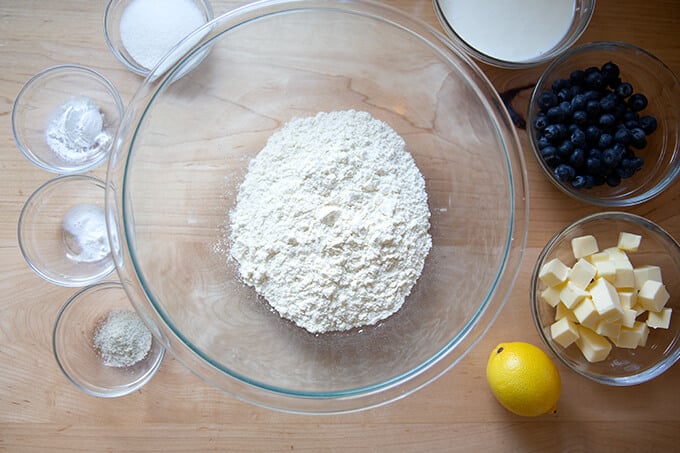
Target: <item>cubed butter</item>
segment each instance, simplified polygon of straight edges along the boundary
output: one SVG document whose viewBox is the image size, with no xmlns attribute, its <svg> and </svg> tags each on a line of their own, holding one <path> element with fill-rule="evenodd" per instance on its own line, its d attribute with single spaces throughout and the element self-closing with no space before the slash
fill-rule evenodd
<svg viewBox="0 0 680 453">
<path fill-rule="evenodd" d="M 565 318 L 573 322 L 578 322 L 578 320 L 572 311 L 568 308 L 561 302 L 556 306 L 555 315 L 555 321 L 560 319 Z"/>
<path fill-rule="evenodd" d="M 586 297 L 578 304 L 573 308 L 572 312 L 577 319 L 578 322 L 582 325 L 589 328 L 594 329 L 597 324 L 601 319 L 591 298 L 590 297 Z"/>
<path fill-rule="evenodd" d="M 610 283 L 615 284 L 616 280 L 616 269 L 614 261 L 610 260 L 604 261 L 595 261 L 596 277 L 600 277 L 605 279 L 609 281 Z"/>
<path fill-rule="evenodd" d="M 571 240 L 572 251 L 574 256 L 577 260 L 584 257 L 597 253 L 599 249 L 596 238 L 590 234 L 585 236 L 578 237 Z"/>
<path fill-rule="evenodd" d="M 604 336 L 608 337 L 611 339 L 617 338 L 620 332 L 622 325 L 621 321 L 614 321 L 610 322 L 606 321 L 600 321 L 595 327 L 594 331 L 598 334 Z"/>
<path fill-rule="evenodd" d="M 621 321 L 621 325 L 630 328 L 634 325 L 636 318 L 639 314 L 635 309 L 623 307 L 623 315 Z"/>
<path fill-rule="evenodd" d="M 579 336 L 576 324 L 564 317 L 557 321 L 550 326 L 551 336 L 556 342 L 565 348 L 567 347 L 577 340 Z"/>
<path fill-rule="evenodd" d="M 541 293 L 541 298 L 551 306 L 556 307 L 560 302 L 560 294 L 562 290 L 566 285 L 567 284 L 562 284 L 545 288 Z"/>
<path fill-rule="evenodd" d="M 598 313 L 602 319 L 607 321 L 620 320 L 623 315 L 623 310 L 615 287 L 606 280 L 602 278 L 598 278 L 590 288 L 590 295 L 594 305 Z"/>
<path fill-rule="evenodd" d="M 568 281 L 566 285 L 560 293 L 560 299 L 564 305 L 568 308 L 572 309 L 575 305 L 588 296 L 588 292 L 572 283 L 571 281 Z"/>
<path fill-rule="evenodd" d="M 590 262 L 594 264 L 598 262 L 607 261 L 611 260 L 610 259 L 610 255 L 606 251 L 602 251 L 588 256 L 587 258 Z"/>
<path fill-rule="evenodd" d="M 630 349 L 634 349 L 640 346 L 645 346 L 649 332 L 647 324 L 639 321 L 635 321 L 634 326 L 630 328 L 626 327 L 622 327 L 617 338 L 612 341 L 617 347 Z"/>
<path fill-rule="evenodd" d="M 596 274 L 596 268 L 584 258 L 580 258 L 572 267 L 568 275 L 568 280 L 579 288 L 584 289 L 588 286 Z"/>
<path fill-rule="evenodd" d="M 630 309 L 634 307 L 637 302 L 637 290 L 631 289 L 617 289 L 617 294 L 618 292 L 620 302 L 623 308 L 627 308 Z"/>
<path fill-rule="evenodd" d="M 659 282 L 663 282 L 660 267 L 651 265 L 645 265 L 633 269 L 635 280 L 635 289 L 640 290 L 648 280 L 653 280 Z"/>
<path fill-rule="evenodd" d="M 556 258 L 544 264 L 539 272 L 539 279 L 548 286 L 556 286 L 566 281 L 570 270 L 560 259 Z"/>
<path fill-rule="evenodd" d="M 604 252 L 608 254 L 610 260 L 624 260 L 629 261 L 629 259 L 625 251 L 622 250 L 617 247 L 612 247 L 605 249 Z"/>
<path fill-rule="evenodd" d="M 617 248 L 621 249 L 621 250 L 633 252 L 637 251 L 640 245 L 642 237 L 640 235 L 624 232 L 620 232 L 618 239 Z"/>
<path fill-rule="evenodd" d="M 616 272 L 616 278 L 614 284 L 615 288 L 635 288 L 635 282 L 634 269 L 630 261 L 626 260 L 620 260 L 617 259 L 613 260 Z"/>
<path fill-rule="evenodd" d="M 670 296 L 665 287 L 662 283 L 652 280 L 648 280 L 639 291 L 637 300 L 638 304 L 648 311 L 659 312 L 663 309 Z"/>
<path fill-rule="evenodd" d="M 669 307 L 663 309 L 659 312 L 649 311 L 648 316 L 646 323 L 648 327 L 655 328 L 668 329 L 670 325 L 672 311 L 673 310 Z"/>
<path fill-rule="evenodd" d="M 612 345 L 606 338 L 587 328 L 582 326 L 577 326 L 579 335 L 579 337 L 575 342 L 577 346 L 581 351 L 587 360 L 592 363 L 599 362 L 605 360 L 611 351 Z"/>
</svg>

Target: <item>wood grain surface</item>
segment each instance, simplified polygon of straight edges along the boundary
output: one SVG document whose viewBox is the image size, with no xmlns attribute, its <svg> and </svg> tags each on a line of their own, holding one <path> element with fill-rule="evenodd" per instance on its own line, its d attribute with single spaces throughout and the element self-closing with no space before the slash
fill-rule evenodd
<svg viewBox="0 0 680 453">
<path fill-rule="evenodd" d="M 1 0 L 0 5 L 0 267 L 0 451 L 388 451 L 680 451 L 680 366 L 675 366 L 659 378 L 635 387 L 615 388 L 592 383 L 560 366 L 564 388 L 558 414 L 524 419 L 503 410 L 487 389 L 484 373 L 488 353 L 498 342 L 520 340 L 542 345 L 529 315 L 528 287 L 531 269 L 541 248 L 557 230 L 576 219 L 601 209 L 572 200 L 553 187 L 543 176 L 529 149 L 525 131 L 520 132 L 529 177 L 531 204 L 528 246 L 515 288 L 493 328 L 459 364 L 434 383 L 408 397 L 386 406 L 353 414 L 330 416 L 291 415 L 254 407 L 209 386 L 168 356 L 156 377 L 141 390 L 120 399 L 100 399 L 85 395 L 70 384 L 60 371 L 52 355 L 51 334 L 57 311 L 74 290 L 50 285 L 29 270 L 17 246 L 16 225 L 23 203 L 36 187 L 53 176 L 31 165 L 16 149 L 9 126 L 12 101 L 25 81 L 37 72 L 56 63 L 79 63 L 92 67 L 110 78 L 127 104 L 142 80 L 128 71 L 108 52 L 101 29 L 105 0 Z M 665 62 L 676 74 L 680 73 L 680 4 L 677 0 L 599 1 L 592 21 L 581 41 L 622 40 L 644 47 Z M 650 218 L 680 239 L 680 181 L 654 200 L 626 210 Z M 506 70 L 482 66 L 498 91 L 534 83 L 542 69 Z M 430 0 L 384 0 L 439 29 Z M 246 2 L 212 1 L 216 16 Z M 513 103 L 523 113 L 530 92 L 526 89 Z M 104 178 L 104 167 L 91 172 Z"/>
</svg>

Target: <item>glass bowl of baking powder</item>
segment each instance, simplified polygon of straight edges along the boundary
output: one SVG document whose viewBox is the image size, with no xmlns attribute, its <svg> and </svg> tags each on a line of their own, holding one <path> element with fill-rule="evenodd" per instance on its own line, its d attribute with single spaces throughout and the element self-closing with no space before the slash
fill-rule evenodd
<svg viewBox="0 0 680 453">
<path fill-rule="evenodd" d="M 17 146 L 27 159 L 42 169 L 55 173 L 64 174 L 82 173 L 101 165 L 109 156 L 115 133 L 123 113 L 124 107 L 118 92 L 111 82 L 101 74 L 89 68 L 78 65 L 58 65 L 41 71 L 26 82 L 18 94 L 13 105 L 11 116 L 12 133 Z"/>
<path fill-rule="evenodd" d="M 428 384 L 458 363 L 490 327 L 513 287 L 525 245 L 528 215 L 526 177 L 518 138 L 495 90 L 472 60 L 434 29 L 390 7 L 356 1 L 289 1 L 260 1 L 228 12 L 196 32 L 204 37 L 168 69 L 153 70 L 131 102 L 120 131 L 107 176 L 107 217 L 117 269 L 135 307 L 158 328 L 164 347 L 195 374 L 240 399 L 273 409 L 304 413 L 348 412 L 378 406 L 405 396 Z M 200 66 L 178 78 L 207 47 L 211 50 Z"/>
</svg>

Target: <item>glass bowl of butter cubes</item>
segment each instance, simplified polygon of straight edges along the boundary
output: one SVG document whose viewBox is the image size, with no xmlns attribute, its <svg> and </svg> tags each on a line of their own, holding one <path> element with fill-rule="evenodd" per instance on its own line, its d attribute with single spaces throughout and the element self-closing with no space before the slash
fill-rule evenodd
<svg viewBox="0 0 680 453">
<path fill-rule="evenodd" d="M 624 386 L 639 384 L 654 378 L 672 366 L 680 357 L 680 245 L 663 229 L 645 218 L 622 212 L 603 212 L 585 217 L 571 224 L 555 235 L 542 251 L 534 268 L 531 284 L 532 315 L 540 336 L 562 363 L 580 375 L 605 385 Z"/>
</svg>

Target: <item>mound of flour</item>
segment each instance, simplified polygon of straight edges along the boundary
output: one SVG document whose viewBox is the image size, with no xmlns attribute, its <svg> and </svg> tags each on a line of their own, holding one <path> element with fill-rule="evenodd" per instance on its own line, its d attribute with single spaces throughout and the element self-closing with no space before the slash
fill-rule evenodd
<svg viewBox="0 0 680 453">
<path fill-rule="evenodd" d="M 364 112 L 350 110 L 318 114 L 313 117 L 295 118 L 271 136 L 264 148 L 250 163 L 230 216 L 230 255 L 236 260 L 243 281 L 256 289 L 280 315 L 312 333 L 348 330 L 357 327 L 374 324 L 399 310 L 422 271 L 425 259 L 432 245 L 428 231 L 430 215 L 424 179 L 400 136 L 385 123 Z"/>
</svg>

